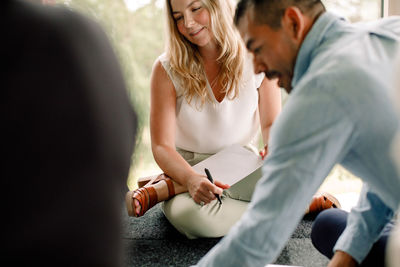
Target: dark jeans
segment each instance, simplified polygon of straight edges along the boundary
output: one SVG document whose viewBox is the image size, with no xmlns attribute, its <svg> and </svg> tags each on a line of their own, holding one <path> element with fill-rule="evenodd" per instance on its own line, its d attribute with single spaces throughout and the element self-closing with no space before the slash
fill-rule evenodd
<svg viewBox="0 0 400 267">
<path fill-rule="evenodd" d="M 314 247 L 321 253 L 330 259 L 333 257 L 333 249 L 339 237 L 346 227 L 348 212 L 338 209 L 329 209 L 320 213 L 315 220 L 312 227 L 311 237 Z M 393 223 L 388 223 L 383 230 L 379 239 L 372 247 L 369 253 L 360 266 L 365 267 L 370 267 L 385 266 L 385 251 L 389 234 L 394 225 Z"/>
</svg>

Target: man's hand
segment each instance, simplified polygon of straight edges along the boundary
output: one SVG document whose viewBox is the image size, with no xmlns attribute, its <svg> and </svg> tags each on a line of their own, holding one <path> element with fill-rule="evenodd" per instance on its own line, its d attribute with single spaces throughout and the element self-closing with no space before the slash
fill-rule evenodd
<svg viewBox="0 0 400 267">
<path fill-rule="evenodd" d="M 357 262 L 348 254 L 342 251 L 336 251 L 333 257 L 330 262 L 329 261 L 328 267 L 354 267 L 358 266 Z"/>
</svg>

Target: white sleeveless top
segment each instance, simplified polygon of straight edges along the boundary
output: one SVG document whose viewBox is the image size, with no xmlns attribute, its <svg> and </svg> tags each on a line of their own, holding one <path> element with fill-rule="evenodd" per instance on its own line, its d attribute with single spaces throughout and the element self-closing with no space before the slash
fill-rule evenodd
<svg viewBox="0 0 400 267">
<path fill-rule="evenodd" d="M 254 142 L 260 127 L 258 109 L 258 89 L 264 77 L 263 73 L 258 75 L 254 74 L 251 58 L 247 58 L 244 66 L 242 79 L 240 83 L 239 94 L 235 99 L 230 100 L 226 97 L 220 102 L 217 101 L 208 82 L 207 83 L 207 88 L 212 98 L 212 102 L 206 100 L 201 108 L 201 100 L 197 97 L 193 97 L 190 106 L 185 98 L 183 88 L 179 78 L 172 72 L 171 67 L 164 53 L 158 58 L 169 76 L 175 87 L 177 99 L 176 108 L 176 126 L 175 143 L 176 147 L 189 151 L 197 153 L 202 153 L 213 154 L 231 145 L 236 144 L 247 145 Z"/>
</svg>

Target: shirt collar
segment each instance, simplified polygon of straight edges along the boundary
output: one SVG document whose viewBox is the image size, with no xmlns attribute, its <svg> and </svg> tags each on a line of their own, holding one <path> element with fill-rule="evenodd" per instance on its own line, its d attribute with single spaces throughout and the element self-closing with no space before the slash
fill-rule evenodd
<svg viewBox="0 0 400 267">
<path fill-rule="evenodd" d="M 295 89 L 295 87 L 301 78 L 307 70 L 310 64 L 312 58 L 312 54 L 315 49 L 319 46 L 326 32 L 331 25 L 340 18 L 334 14 L 327 12 L 325 12 L 316 20 L 311 29 L 308 33 L 301 46 L 296 59 L 292 81 L 292 88 Z"/>
</svg>

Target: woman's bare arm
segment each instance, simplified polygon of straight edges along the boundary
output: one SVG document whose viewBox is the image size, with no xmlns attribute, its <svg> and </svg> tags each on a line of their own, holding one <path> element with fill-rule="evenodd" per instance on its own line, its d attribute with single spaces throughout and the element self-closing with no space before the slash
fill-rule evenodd
<svg viewBox="0 0 400 267">
<path fill-rule="evenodd" d="M 152 149 L 153 155 L 160 168 L 175 181 L 183 186 L 187 189 L 196 203 L 202 202 L 208 203 L 215 198 L 214 194 L 221 194 L 223 190 L 208 181 L 205 175 L 196 173 L 192 168 L 175 149 L 176 105 L 176 92 L 173 84 L 168 75 L 158 60 L 153 67 L 151 79 L 151 94 L 150 117 L 150 126 Z"/>
<path fill-rule="evenodd" d="M 259 110 L 260 122 L 263 140 L 266 149 L 264 157 L 267 153 L 267 148 L 270 130 L 272 124 L 277 116 L 281 110 L 281 92 L 276 79 L 270 80 L 265 77 L 259 89 Z"/>
</svg>

